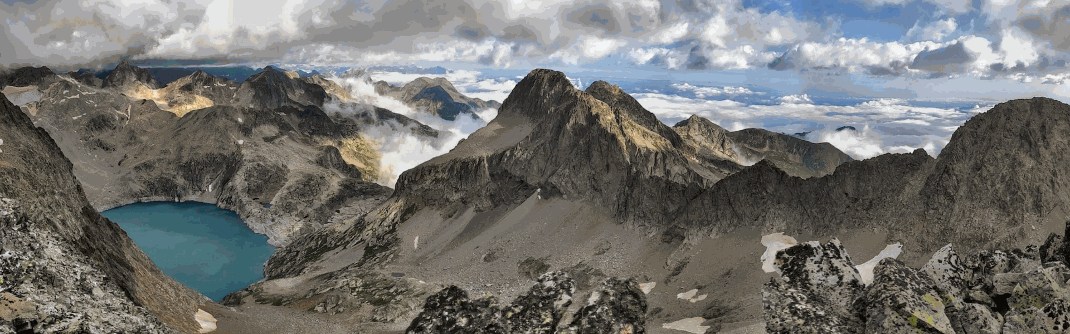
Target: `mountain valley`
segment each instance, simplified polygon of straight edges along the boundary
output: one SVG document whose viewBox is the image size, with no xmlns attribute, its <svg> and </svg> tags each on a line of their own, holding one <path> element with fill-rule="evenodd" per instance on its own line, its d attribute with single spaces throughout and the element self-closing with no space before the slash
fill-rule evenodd
<svg viewBox="0 0 1070 334">
<path fill-rule="evenodd" d="M 432 333 L 462 322 L 451 330 L 519 332 L 540 328 L 553 332 L 611 331 L 677 333 L 679 325 L 697 332 L 748 333 L 779 329 L 762 305 L 776 302 L 763 297 L 782 277 L 760 270 L 764 236 L 779 232 L 803 240 L 837 240 L 858 259 L 870 258 L 895 241 L 903 245 L 898 265 L 920 268 L 949 242 L 961 255 L 1044 244 L 1051 232 L 1063 233 L 1070 208 L 1070 106 L 1048 98 L 1007 101 L 965 122 L 936 159 L 923 150 L 856 160 L 834 146 L 760 129 L 728 130 L 696 115 L 669 127 L 619 86 L 597 80 L 581 91 L 561 72 L 537 68 L 526 75 L 501 103 L 466 97 L 445 79 L 421 78 L 400 87 L 375 81 L 375 92 L 447 121 L 472 117 L 481 109 L 497 108 L 497 116 L 448 151 L 400 174 L 392 185 L 385 173 L 372 128 L 385 128 L 433 143 L 448 133 L 355 97 L 346 86 L 321 75 L 302 76 L 270 66 L 240 83 L 198 71 L 163 86 L 143 69 L 123 60 L 103 81 L 42 68 L 25 68 L 0 75 L 5 97 L 0 106 L 0 170 L 0 220 L 5 226 L 1 253 L 10 249 L 23 262 L 39 257 L 48 263 L 74 263 L 60 274 L 26 264 L 0 277 L 0 297 L 41 300 L 67 294 L 100 301 L 99 309 L 121 310 L 122 321 L 89 312 L 83 322 L 92 331 L 130 331 L 199 332 L 193 316 L 199 309 L 213 314 L 217 333 L 268 332 L 290 323 L 304 324 L 283 331 Z M 216 303 L 163 275 L 118 227 L 97 212 L 134 202 L 197 200 L 236 212 L 255 232 L 266 235 L 276 251 L 264 266 L 264 279 Z M 76 328 L 68 313 L 19 308 L 20 316 L 0 320 L 0 334 L 30 326 L 37 332 Z M 93 277 L 80 287 L 70 281 L 79 275 Z"/>
</svg>

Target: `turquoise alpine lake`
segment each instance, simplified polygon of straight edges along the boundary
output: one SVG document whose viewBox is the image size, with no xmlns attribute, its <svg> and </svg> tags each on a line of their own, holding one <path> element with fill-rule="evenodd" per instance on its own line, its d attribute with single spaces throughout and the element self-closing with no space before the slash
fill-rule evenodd
<svg viewBox="0 0 1070 334">
<path fill-rule="evenodd" d="M 123 228 L 130 237 L 154 262 L 164 273 L 216 301 L 220 301 L 229 293 L 241 289 L 262 279 L 264 264 L 275 249 L 267 243 L 267 237 L 254 233 L 234 212 L 221 209 L 214 205 L 194 202 L 148 202 L 127 205 L 104 211 L 103 215 Z"/>
</svg>

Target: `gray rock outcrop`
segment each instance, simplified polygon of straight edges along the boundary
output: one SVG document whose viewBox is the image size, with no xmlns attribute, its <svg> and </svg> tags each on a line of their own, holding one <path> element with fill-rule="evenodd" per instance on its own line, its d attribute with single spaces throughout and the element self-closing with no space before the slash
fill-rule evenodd
<svg viewBox="0 0 1070 334">
<path fill-rule="evenodd" d="M 850 259 L 839 253 L 844 250 L 833 242 L 820 246 L 812 241 L 779 251 L 776 262 L 784 276 L 769 281 L 763 290 L 764 310 L 767 331 L 775 333 L 812 333 L 825 332 L 848 333 L 1064 333 L 1070 331 L 1070 292 L 1067 288 L 1070 270 L 1062 260 L 1043 263 L 1036 262 L 1037 247 L 1027 247 L 1034 251 L 980 251 L 961 260 L 950 245 L 943 247 L 919 270 L 907 266 L 899 260 L 888 258 L 881 260 L 874 269 L 872 284 L 859 288 L 854 295 L 844 294 L 842 285 L 844 268 L 851 268 Z M 1043 249 L 1061 249 L 1061 238 L 1049 238 Z M 843 301 L 828 297 L 846 296 L 850 307 L 845 310 Z M 820 265 L 823 263 L 842 263 L 836 266 Z"/>
<path fill-rule="evenodd" d="M 573 314 L 567 314 L 569 307 L 573 302 L 575 287 L 572 278 L 560 271 L 544 273 L 528 292 L 518 297 L 510 305 L 501 305 L 495 297 L 489 296 L 471 300 L 465 291 L 455 286 L 448 287 L 429 297 L 424 305 L 423 310 L 409 326 L 405 333 L 644 333 L 647 304 L 644 295 L 634 280 L 607 279 L 592 294 L 585 305 Z M 562 320 L 570 316 L 572 321 L 565 325 Z"/>
</svg>

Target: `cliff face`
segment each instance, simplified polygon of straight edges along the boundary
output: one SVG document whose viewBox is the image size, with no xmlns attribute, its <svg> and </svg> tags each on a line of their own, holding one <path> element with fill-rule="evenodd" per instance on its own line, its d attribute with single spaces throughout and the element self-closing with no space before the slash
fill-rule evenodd
<svg viewBox="0 0 1070 334">
<path fill-rule="evenodd" d="M 5 98 L 0 98 L 0 134 L 5 140 L 0 159 L 0 224 L 2 228 L 1 260 L 0 297 L 6 300 L 0 311 L 0 326 L 8 326 L 17 331 L 28 329 L 39 332 L 90 330 L 104 332 L 170 332 L 166 326 L 185 332 L 195 331 L 198 327 L 192 318 L 198 307 L 211 301 L 163 274 L 118 226 L 100 215 L 87 201 L 80 184 L 72 173 L 72 166 L 45 130 L 34 126 L 30 119 Z M 72 312 L 84 312 L 80 320 Z"/>
<path fill-rule="evenodd" d="M 1070 213 L 1070 147 L 1065 138 L 1070 128 L 1070 106 L 1048 98 L 1034 98 L 1027 100 L 1014 100 L 998 104 L 989 111 L 974 117 L 956 130 L 919 191 L 919 198 L 933 221 L 955 221 L 964 228 L 960 231 L 980 240 L 1016 239 L 1033 225 L 1037 227 L 1050 222 L 1061 223 L 1062 216 Z"/>
</svg>

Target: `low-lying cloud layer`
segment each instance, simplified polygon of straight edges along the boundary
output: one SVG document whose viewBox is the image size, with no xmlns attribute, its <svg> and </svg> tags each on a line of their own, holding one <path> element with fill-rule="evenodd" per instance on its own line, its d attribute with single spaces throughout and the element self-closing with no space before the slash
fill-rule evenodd
<svg viewBox="0 0 1070 334">
<path fill-rule="evenodd" d="M 425 110 L 418 110 L 392 97 L 378 95 L 371 80 L 382 80 L 396 84 L 401 84 L 426 75 L 391 72 L 370 72 L 370 78 L 366 72 L 356 76 L 333 76 L 328 78 L 347 90 L 353 102 L 348 103 L 332 102 L 325 105 L 326 111 L 351 114 L 363 111 L 374 111 L 374 107 L 383 108 L 408 117 L 439 131 L 438 139 L 415 135 L 410 131 L 415 124 L 403 125 L 389 120 L 387 124 L 364 127 L 364 135 L 376 142 L 381 157 L 380 176 L 382 184 L 392 187 L 401 173 L 437 156 L 444 154 L 456 146 L 458 142 L 485 125 L 497 115 L 497 109 L 488 109 L 475 111 L 479 119 L 462 116 L 453 121 L 448 121 L 438 117 Z M 457 81 L 456 87 L 469 96 L 477 96 L 481 94 L 467 91 L 479 85 L 484 94 L 499 95 L 493 89 L 504 86 L 489 79 L 477 80 L 471 72 L 452 72 L 447 75 L 438 75 Z"/>
<path fill-rule="evenodd" d="M 772 131 L 796 135 L 813 142 L 828 142 L 856 159 L 865 159 L 885 153 L 907 153 L 921 147 L 935 157 L 949 141 L 952 133 L 971 116 L 990 109 L 991 105 L 968 108 L 942 107 L 926 107 L 913 105 L 904 100 L 892 99 L 880 99 L 844 105 L 832 105 L 816 104 L 806 95 L 787 95 L 778 98 L 779 103 L 770 105 L 747 104 L 730 100 L 695 98 L 657 93 L 635 93 L 636 99 L 664 122 L 671 125 L 694 114 L 708 119 L 731 131 L 747 128 L 762 128 Z"/>
</svg>

